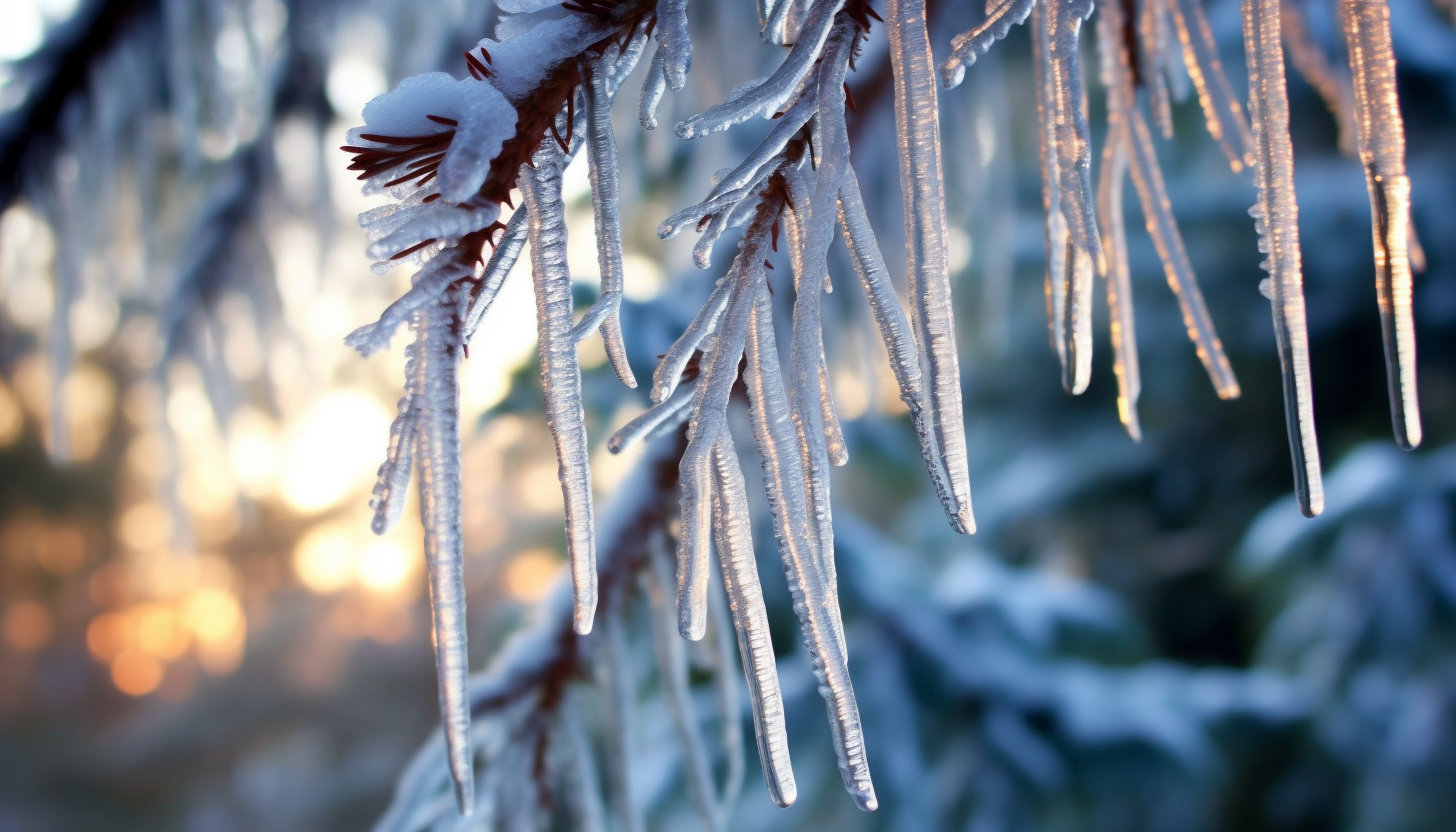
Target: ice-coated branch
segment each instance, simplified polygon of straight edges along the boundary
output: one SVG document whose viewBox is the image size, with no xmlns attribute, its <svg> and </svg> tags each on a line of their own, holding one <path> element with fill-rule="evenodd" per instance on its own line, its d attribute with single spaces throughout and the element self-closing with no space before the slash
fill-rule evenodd
<svg viewBox="0 0 1456 832">
<path fill-rule="evenodd" d="M 725 130 L 757 116 L 768 116 L 780 111 L 793 95 L 820 56 L 821 50 L 844 0 L 818 0 L 812 7 L 798 37 L 785 60 L 775 72 L 761 82 L 739 91 L 727 101 L 679 123 L 674 129 L 679 138 L 690 139 Z"/>
<path fill-rule="evenodd" d="M 905 205 L 905 229 L 911 315 L 929 408 L 930 435 L 934 437 L 937 457 L 945 467 L 953 511 L 950 516 L 952 526 L 962 533 L 974 532 L 959 367 L 950 284 L 944 190 L 935 81 L 923 0 L 891 0 L 886 15 L 894 84 L 901 187 Z"/>
<path fill-rule="evenodd" d="M 572 281 L 567 265 L 565 210 L 561 194 L 561 177 L 564 155 L 552 139 L 545 140 L 533 157 L 533 164 L 522 170 L 519 181 L 529 219 L 529 234 L 536 297 L 541 374 L 549 425 L 555 442 L 566 514 L 566 530 L 575 592 L 574 619 L 578 633 L 590 633 L 597 599 L 596 543 L 594 529 L 589 453 L 581 391 L 581 375 L 572 328 Z"/>
<path fill-rule="evenodd" d="M 1251 210 L 1260 238 L 1260 251 L 1268 256 L 1263 265 L 1270 275 L 1261 286 L 1271 302 L 1277 346 L 1280 358 L 1287 426 L 1293 460 L 1296 497 L 1305 516 L 1315 516 L 1323 510 L 1323 493 L 1318 446 L 1314 423 L 1310 362 L 1293 173 L 1293 159 L 1278 0 L 1244 0 L 1243 11 L 1245 49 L 1251 88 L 1250 105 L 1253 128 L 1257 201 Z"/>
</svg>

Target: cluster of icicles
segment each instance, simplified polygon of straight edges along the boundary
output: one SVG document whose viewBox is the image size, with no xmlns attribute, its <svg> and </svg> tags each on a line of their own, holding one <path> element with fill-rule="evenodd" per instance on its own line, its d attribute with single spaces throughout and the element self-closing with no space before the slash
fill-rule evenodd
<svg viewBox="0 0 1456 832">
<path fill-rule="evenodd" d="M 890 45 L 907 245 L 907 306 L 898 298 L 861 199 L 846 131 L 846 76 L 877 15 L 864 0 L 760 0 L 763 39 L 788 51 L 772 75 L 737 87 L 728 100 L 676 125 L 677 136 L 691 140 L 759 117 L 775 120 L 765 140 L 735 168 L 718 176 L 705 199 L 661 224 L 662 238 L 693 226 L 702 234 L 694 260 L 706 270 L 715 242 L 731 229 L 743 228 L 737 254 L 686 331 L 662 358 L 651 381 L 653 407 L 610 439 L 611 450 L 689 427 L 680 465 L 681 515 L 676 578 L 678 631 L 687 639 L 702 639 L 709 616 L 711 557 L 716 554 L 738 639 L 768 789 L 780 805 L 794 801 L 781 694 L 756 567 L 745 483 L 727 418 L 732 390 L 742 381 L 776 537 L 847 788 L 862 809 L 876 806 L 852 687 L 836 586 L 828 468 L 848 461 L 825 370 L 820 294 L 830 288 L 826 256 L 837 226 L 843 235 L 919 438 L 924 460 L 952 527 L 974 531 L 951 297 L 936 84 L 923 0 L 888 0 L 884 19 Z M 381 265 L 424 259 L 412 289 L 348 342 L 366 354 L 385 347 L 400 324 L 411 328 L 406 387 L 375 493 L 376 531 L 397 520 L 414 467 L 420 487 L 445 739 L 461 812 L 475 805 L 461 548 L 457 366 L 528 239 L 537 306 L 541 372 L 565 504 L 575 632 L 591 631 L 598 601 L 596 541 L 577 342 L 600 331 L 615 374 L 634 388 L 618 316 L 623 290 L 618 161 L 609 112 L 620 85 L 655 41 L 640 100 L 640 123 L 651 130 L 664 93 L 683 89 L 692 58 L 685 0 L 501 0 L 511 17 L 466 57 L 471 78 L 420 75 L 370 104 L 349 148 L 369 192 L 390 191 L 400 202 L 361 216 Z M 1137 438 L 1138 370 L 1121 202 L 1124 177 L 1129 171 L 1190 336 L 1221 398 L 1240 391 L 1206 309 L 1171 212 L 1143 106 L 1166 136 L 1184 62 L 1213 134 L 1236 171 L 1252 167 L 1259 187 L 1255 217 L 1269 275 L 1259 287 L 1272 303 L 1300 506 L 1310 516 L 1321 510 L 1284 71 L 1284 42 L 1353 126 L 1353 146 L 1367 172 L 1374 225 L 1377 294 L 1385 335 L 1396 436 L 1405 448 L 1419 444 L 1411 299 L 1413 240 L 1385 0 L 1340 0 L 1354 78 L 1341 75 L 1303 37 L 1294 8 L 1272 0 L 1245 0 L 1244 16 L 1251 94 L 1248 122 L 1225 77 L 1199 0 L 1115 0 L 1102 6 L 1097 25 L 1110 120 L 1096 191 L 1077 39 L 1092 0 L 990 0 L 984 24 L 959 36 L 938 72 L 948 88 L 1014 24 L 1030 19 L 1040 119 L 1051 335 L 1068 391 L 1079 394 L 1089 382 L 1094 275 L 1105 278 L 1122 421 Z M 587 151 L 602 279 L 599 299 L 574 321 L 562 195 L 562 170 L 583 145 Z M 767 272 L 783 231 L 795 286 L 787 366 L 781 366 Z M 497 218 L 516 187 L 524 203 L 504 224 Z"/>
</svg>

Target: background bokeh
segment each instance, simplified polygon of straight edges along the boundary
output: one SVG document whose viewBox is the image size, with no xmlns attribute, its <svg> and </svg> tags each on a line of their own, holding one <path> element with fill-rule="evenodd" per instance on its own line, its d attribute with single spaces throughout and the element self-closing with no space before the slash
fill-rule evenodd
<svg viewBox="0 0 1456 832">
<path fill-rule="evenodd" d="M 945 527 L 846 260 L 839 260 L 827 347 L 854 460 L 835 474 L 836 511 L 863 525 L 839 553 L 847 627 L 883 809 L 859 816 L 842 792 L 766 531 L 761 563 L 792 714 L 801 803 L 774 810 L 751 774 L 731 828 L 1357 830 L 1443 832 L 1456 809 L 1456 239 L 1456 32 L 1422 0 L 1391 2 L 1417 224 L 1430 262 L 1415 291 L 1426 445 L 1405 455 L 1392 444 L 1372 280 L 1368 206 L 1360 166 L 1338 152 L 1334 119 L 1290 71 L 1317 413 L 1330 490 L 1327 516 L 1307 522 L 1294 510 L 1274 343 L 1251 220 L 1252 181 L 1229 172 L 1191 99 L 1176 107 L 1177 139 L 1158 146 L 1184 236 L 1244 394 L 1220 403 L 1206 382 L 1131 198 L 1128 222 L 1144 379 L 1142 444 L 1121 434 L 1105 333 L 1088 394 L 1065 397 L 1045 330 L 1039 180 L 1026 34 L 1016 31 L 941 99 L 978 535 L 959 539 Z M 464 71 L 458 54 L 494 28 L 495 10 L 477 1 L 5 0 L 0 22 L 0 830 L 361 830 L 385 808 L 396 776 L 438 719 L 417 519 L 380 538 L 369 533 L 368 497 L 402 381 L 402 349 L 363 360 L 342 342 L 410 285 L 405 270 L 372 275 L 353 216 L 368 207 L 337 149 L 364 103 L 410 73 Z M 508 282 L 463 368 L 464 518 L 472 659 L 479 667 L 557 581 L 563 562 L 560 494 L 536 376 L 534 304 L 525 265 Z M 754 144 L 756 127 L 688 145 L 664 129 L 644 134 L 621 102 L 629 345 L 640 379 L 686 321 L 717 275 L 690 266 L 691 239 L 658 242 L 654 228 Z M 878 29 L 852 77 L 854 160 L 892 271 L 902 246 L 888 63 Z M 752 3 L 693 3 L 698 50 L 688 90 L 667 100 L 665 124 L 706 107 L 777 57 L 758 41 Z M 645 392 L 620 390 L 593 338 L 582 344 L 597 495 L 606 504 L 641 452 L 608 455 L 604 438 L 645 407 Z M 655 829 L 697 828 L 672 775 L 673 742 L 645 708 L 640 745 Z M 567 174 L 572 271 L 589 303 L 597 271 L 584 162 Z M 1237 89 L 1244 89 L 1237 2 L 1212 0 L 1208 9 Z M 936 53 L 981 13 L 944 1 L 931 8 Z M 1339 49 L 1332 6 L 1306 4 L 1315 40 Z"/>
</svg>

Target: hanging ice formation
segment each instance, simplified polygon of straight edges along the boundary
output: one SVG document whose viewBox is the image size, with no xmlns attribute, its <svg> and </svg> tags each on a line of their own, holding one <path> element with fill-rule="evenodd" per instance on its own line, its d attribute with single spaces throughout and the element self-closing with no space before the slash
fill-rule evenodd
<svg viewBox="0 0 1456 832">
<path fill-rule="evenodd" d="M 907 243 L 908 308 L 902 307 L 866 212 L 849 152 L 846 76 L 877 16 L 866 0 L 766 0 L 757 4 L 764 41 L 787 48 L 779 68 L 675 126 L 677 137 L 692 140 L 761 117 L 776 124 L 738 166 L 719 175 L 705 198 L 661 223 L 664 240 L 692 226 L 701 234 L 693 260 L 707 270 L 716 241 L 743 228 L 736 255 L 703 306 L 652 374 L 651 408 L 610 439 L 609 450 L 688 427 L 678 467 L 682 510 L 674 582 L 659 563 L 644 578 L 659 614 L 657 633 L 666 690 L 680 728 L 691 722 L 679 672 L 682 650 L 666 631 L 703 639 L 715 610 L 714 559 L 727 593 L 769 793 L 782 806 L 795 800 L 778 679 L 756 567 L 745 483 L 728 414 L 735 387 L 745 389 L 777 544 L 830 726 L 843 784 L 862 809 L 876 808 L 838 603 L 828 469 L 847 462 L 823 348 L 821 294 L 831 289 L 826 256 L 837 226 L 843 235 L 949 523 L 961 533 L 974 531 L 953 314 L 934 68 L 924 0 L 888 0 L 886 7 Z M 368 193 L 389 192 L 399 203 L 361 214 L 378 272 L 404 260 L 422 261 L 411 290 L 347 340 L 365 355 L 386 347 L 401 323 L 411 326 L 406 385 L 375 492 L 376 532 L 395 523 L 413 470 L 420 476 L 446 752 L 462 813 L 475 806 L 461 567 L 457 364 L 529 238 L 548 421 L 556 443 L 572 575 L 571 621 L 578 635 L 592 631 L 600 593 L 588 449 L 575 344 L 600 331 L 612 369 L 626 386 L 636 386 L 620 324 L 623 283 L 617 149 L 609 113 L 621 83 L 655 42 L 637 107 L 641 125 L 652 130 L 665 93 L 684 89 L 692 58 L 686 0 L 505 0 L 500 40 L 486 39 L 465 54 L 466 80 L 438 72 L 414 77 L 369 104 L 347 147 Z M 1232 93 L 1199 0 L 1109 0 L 1097 22 L 1109 122 L 1096 189 L 1078 45 L 1093 0 L 988 0 L 985 23 L 957 37 L 938 74 L 948 88 L 1014 24 L 1031 20 L 1046 215 L 1047 295 L 1052 340 L 1067 391 L 1080 394 L 1091 376 L 1093 278 L 1106 280 L 1120 418 L 1135 439 L 1140 385 L 1122 207 L 1124 176 L 1129 173 L 1191 340 L 1221 399 L 1240 392 L 1192 271 L 1155 155 L 1153 127 L 1167 137 L 1185 65 L 1211 133 L 1236 172 L 1252 166 L 1259 191 L 1253 213 L 1270 276 L 1260 287 L 1272 301 L 1300 505 L 1308 515 L 1321 508 L 1320 469 L 1314 431 L 1278 1 L 1244 0 L 1252 127 Z M 1405 448 L 1419 444 L 1411 302 L 1412 239 L 1387 11 L 1379 0 L 1341 0 L 1354 77 L 1349 101 L 1354 147 L 1366 169 L 1374 223 L 1376 275 L 1397 437 Z M 596 303 L 573 321 L 561 172 L 583 144 L 587 149 L 602 286 Z M 792 306 L 787 366 L 781 366 L 768 258 L 783 239 L 789 251 Z M 604 696 L 627 720 L 632 681 L 610 656 L 621 635 L 620 610 L 604 609 Z M 724 799 L 686 728 L 691 797 L 712 828 Z M 613 764 L 614 810 L 627 829 L 638 825 L 624 763 Z M 606 808 L 596 796 L 580 804 L 583 821 L 600 827 Z M 581 757 L 580 725 L 561 723 L 561 742 Z M 524 196 L 520 211 L 501 221 L 515 187 Z M 576 760 L 580 780 L 592 781 L 591 762 Z M 1317 66 L 1313 53 L 1295 52 L 1302 65 Z"/>
<path fill-rule="evenodd" d="M 1094 208 L 1085 170 L 1088 150 L 1076 45 L 1078 25 L 1093 9 L 1087 0 L 989 0 L 985 23 L 955 38 L 940 73 L 948 88 L 962 83 L 968 68 L 1015 24 L 1030 19 L 1041 141 L 1047 256 L 1047 296 L 1053 346 L 1063 366 L 1064 385 L 1073 393 L 1083 390 L 1089 343 L 1084 317 L 1090 293 L 1082 263 L 1089 254 L 1106 282 L 1120 417 L 1132 438 L 1141 437 L 1136 405 L 1140 386 L 1122 210 L 1123 177 L 1130 173 L 1167 280 L 1177 298 L 1187 332 L 1220 398 L 1236 398 L 1240 390 L 1196 281 L 1164 186 L 1144 105 L 1163 136 L 1171 136 L 1170 90 L 1179 80 L 1174 65 L 1181 60 L 1196 89 L 1209 134 L 1221 146 L 1235 173 L 1252 166 L 1259 194 L 1252 213 L 1269 275 L 1258 287 L 1271 300 L 1298 500 L 1305 515 L 1319 514 L 1323 504 L 1318 446 L 1315 433 L 1284 68 L 1285 46 L 1337 116 L 1365 168 L 1371 203 L 1377 299 L 1384 333 L 1392 415 L 1397 442 L 1407 450 L 1420 444 L 1411 276 L 1423 262 L 1410 217 L 1410 185 L 1404 169 L 1404 138 L 1396 91 L 1388 6 L 1379 0 L 1342 0 L 1340 8 L 1354 79 L 1342 78 L 1304 34 L 1297 6 L 1275 0 L 1244 0 L 1244 36 L 1250 83 L 1249 120 L 1231 89 L 1200 0 L 1110 0 L 1099 5 L 1098 38 L 1107 97 L 1107 132 Z"/>
</svg>

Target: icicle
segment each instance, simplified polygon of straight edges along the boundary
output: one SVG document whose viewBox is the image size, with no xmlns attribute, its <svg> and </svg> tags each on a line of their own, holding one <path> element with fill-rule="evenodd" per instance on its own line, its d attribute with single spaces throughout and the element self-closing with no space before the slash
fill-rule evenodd
<svg viewBox="0 0 1456 832">
<path fill-rule="evenodd" d="M 726 443 L 715 450 L 714 533 L 720 569 L 730 606 L 749 694 L 759 754 L 770 796 L 778 806 L 790 806 L 796 799 L 797 791 L 790 758 L 784 710 L 767 616 L 757 570 L 745 483 L 736 456 Z M 725 732 L 725 745 L 729 747 L 731 785 L 734 740 Z M 725 807 L 730 804 L 737 789 L 725 787 L 723 797 Z M 737 710 L 728 711 L 725 705 L 724 721 L 737 724 Z M 749 337 L 754 339 L 757 325 L 753 323 Z"/>
<path fill-rule="evenodd" d="M 641 574 L 651 610 L 653 645 L 656 653 L 661 694 L 673 721 L 683 752 L 683 777 L 692 803 L 709 831 L 720 828 L 715 802 L 711 768 L 697 719 L 692 706 L 688 664 L 684 643 L 678 636 L 673 607 L 668 592 L 674 581 L 670 557 L 659 530 L 648 542 L 648 568 Z"/>
<path fill-rule="evenodd" d="M 512 215 L 482 273 L 472 287 L 469 309 L 463 326 L 462 343 L 470 343 L 493 303 L 501 287 L 517 261 L 528 237 L 528 212 L 522 210 Z"/>
<path fill-rule="evenodd" d="M 678 124 L 674 129 L 679 138 L 690 139 L 725 130 L 756 116 L 773 114 L 783 108 L 820 56 L 822 47 L 837 14 L 845 0 L 823 0 L 814 5 L 787 58 L 772 75 L 748 89 L 743 89 L 723 103 L 715 106 Z"/>
<path fill-rule="evenodd" d="M 588 158 L 601 283 L 600 296 L 593 306 L 601 305 L 606 310 L 600 324 L 604 347 L 613 370 L 625 386 L 635 389 L 636 381 L 628 360 L 621 329 L 619 309 L 623 298 L 624 284 L 620 206 L 620 181 L 617 148 L 611 121 L 611 98 L 606 88 L 603 68 L 598 61 L 584 60 L 581 65 L 585 83 Z"/>
<path fill-rule="evenodd" d="M 830 725 L 841 774 L 848 791 L 862 809 L 871 810 L 878 808 L 864 750 L 864 740 L 847 666 L 847 658 L 838 606 L 818 567 L 817 534 L 807 510 L 804 461 L 800 459 L 780 371 L 773 332 L 771 304 L 766 287 L 758 291 L 745 350 L 746 364 L 743 379 L 748 390 L 756 443 L 763 461 L 764 478 L 777 540 L 803 636 L 821 692 L 830 711 Z"/>
<path fill-rule="evenodd" d="M 727 307 L 730 295 L 730 279 L 726 277 L 719 281 L 689 325 L 664 355 L 654 373 L 654 380 L 650 398 L 656 405 L 666 401 L 680 382 L 682 374 L 691 360 L 694 353 L 715 328 Z"/>
<path fill-rule="evenodd" d="M 1091 152 L 1083 101 L 1084 94 L 1078 52 L 1078 39 L 1081 23 L 1092 11 L 1091 0 L 1051 0 L 1043 17 L 1047 32 L 1044 75 L 1052 112 L 1050 141 L 1055 144 L 1060 212 L 1068 229 L 1062 286 L 1064 310 L 1059 333 L 1064 387 L 1072 395 L 1084 392 L 1090 380 L 1092 347 L 1091 326 L 1091 299 L 1094 270 L 1100 256 L 1100 241 L 1095 222 L 1095 202 L 1091 184 Z"/>
<path fill-rule="evenodd" d="M 901 399 L 906 403 L 920 443 L 922 458 L 948 518 L 954 523 L 959 513 L 958 503 L 949 486 L 948 476 L 922 389 L 923 379 L 909 322 L 896 296 L 881 252 L 869 223 L 856 178 L 850 170 L 840 184 L 839 216 L 844 239 L 889 356 L 890 367 L 899 387 Z"/>
<path fill-rule="evenodd" d="M 820 292 L 832 292 L 828 263 L 828 250 L 833 240 L 840 186 L 849 164 L 850 146 L 845 118 L 846 99 L 845 78 L 850 56 L 860 32 L 852 20 L 844 20 L 835 29 L 826 43 L 817 80 L 819 109 L 817 122 L 821 128 L 815 146 L 820 149 L 823 160 L 818 167 L 812 200 L 796 207 L 796 214 L 807 211 L 804 227 L 805 267 L 813 263 L 812 272 L 796 272 L 797 291 L 813 300 L 813 327 L 801 340 L 797 323 L 795 327 L 795 346 L 802 351 L 802 362 L 795 372 L 807 370 L 811 352 L 815 365 L 815 389 L 818 401 L 818 441 L 823 445 L 823 455 L 814 457 L 816 468 L 821 459 L 837 467 L 848 463 L 848 450 L 835 409 L 824 350 Z M 829 523 L 828 472 L 815 472 L 824 483 L 823 492 L 825 525 L 822 534 L 830 543 L 823 550 L 832 553 L 832 523 Z M 828 557 L 829 573 L 833 578 L 832 557 Z M 800 376 L 800 384 L 809 380 Z M 801 408 L 808 404 L 806 396 Z"/>
<path fill-rule="evenodd" d="M 1314 427 L 1309 354 L 1293 176 L 1293 163 L 1278 0 L 1243 0 L 1245 49 L 1251 88 L 1250 105 L 1253 127 L 1257 200 L 1252 212 L 1260 238 L 1260 248 L 1267 256 L 1264 266 L 1270 275 L 1267 283 L 1282 371 L 1286 418 L 1293 460 L 1297 501 L 1306 517 L 1319 514 L 1324 508 L 1318 446 Z"/>
<path fill-rule="evenodd" d="M 1124 125 L 1112 125 L 1105 145 L 1099 182 L 1098 204 L 1105 262 L 1106 291 L 1114 356 L 1114 372 L 1118 386 L 1118 416 L 1129 435 L 1137 442 L 1142 438 L 1137 408 L 1140 391 L 1140 375 L 1123 213 L 1123 181 L 1127 172 L 1127 136 Z"/>
<path fill-rule="evenodd" d="M 1137 407 L 1140 391 L 1140 374 L 1124 218 L 1124 181 L 1127 175 L 1130 117 L 1137 106 L 1125 44 L 1123 7 L 1115 2 L 1104 6 L 1097 23 L 1104 84 L 1108 89 L 1108 133 L 1101 161 L 1097 200 L 1103 257 L 1101 268 L 1109 311 L 1110 334 L 1114 352 L 1114 372 L 1117 382 L 1119 419 L 1134 442 L 1142 440 Z"/>
<path fill-rule="evenodd" d="M 688 29 L 687 0 L 658 0 L 656 13 L 659 50 L 664 56 L 664 68 L 669 88 L 675 92 L 682 90 L 685 86 L 692 59 L 693 51 Z"/>
<path fill-rule="evenodd" d="M 1050 30 L 1045 20 L 1048 13 L 1043 6 L 1033 7 L 1031 30 L 1033 74 L 1037 95 L 1038 132 L 1044 215 L 1045 219 L 1044 244 L 1047 266 L 1045 276 L 1045 294 L 1048 317 L 1050 343 L 1062 367 L 1067 366 L 1066 343 L 1060 336 L 1064 329 L 1066 260 L 1068 233 L 1061 209 L 1061 196 L 1057 174 L 1059 167 L 1057 143 L 1053 140 L 1055 101 L 1049 72 Z"/>
<path fill-rule="evenodd" d="M 419 339 L 407 349 L 405 369 L 406 389 L 398 403 L 397 414 L 391 426 L 386 458 L 379 468 L 370 504 L 374 512 L 370 528 L 377 534 L 384 534 L 396 525 L 402 513 L 411 476 L 419 416 L 417 405 L 419 397 L 423 395 L 423 378 L 419 356 Z M 422 324 L 422 312 L 415 312 L 413 317 Z"/>
<path fill-rule="evenodd" d="M 820 358 L 822 354 L 821 286 L 817 272 L 807 272 L 808 262 L 814 261 L 816 270 L 823 261 L 806 252 L 806 239 L 816 220 L 811 208 L 813 201 L 797 168 L 785 166 L 783 176 L 792 210 L 783 215 L 796 285 L 790 348 L 791 379 L 788 391 L 799 456 L 804 466 L 805 490 L 809 515 L 816 527 L 818 545 L 813 549 L 815 565 L 825 586 L 837 593 L 837 577 L 834 572 L 833 553 L 832 509 L 830 501 L 830 475 L 820 395 Z"/>
<path fill-rule="evenodd" d="M 541 371 L 549 425 L 555 441 L 566 515 L 566 530 L 574 588 L 574 626 L 578 634 L 590 633 L 597 601 L 596 557 L 589 454 L 581 392 L 581 377 L 575 344 L 571 337 L 572 313 L 571 277 L 567 267 L 567 235 L 561 191 L 562 152 L 549 137 L 533 157 L 534 166 L 523 166 L 519 181 L 529 218 L 532 265 L 535 282 Z"/>
<path fill-rule="evenodd" d="M 958 362 L 947 253 L 944 187 L 941 166 L 937 98 L 923 0 L 891 0 L 886 13 L 895 86 L 895 100 L 901 183 L 904 198 L 911 313 L 922 368 L 932 434 L 946 471 L 954 508 L 951 525 L 962 533 L 974 532 Z"/>
<path fill-rule="evenodd" d="M 1147 226 L 1164 267 L 1166 278 L 1179 303 L 1186 329 L 1220 399 L 1231 399 L 1240 396 L 1240 387 L 1218 337 L 1198 286 L 1173 214 L 1157 162 L 1150 132 L 1140 112 L 1135 108 L 1130 111 L 1132 177 L 1142 205 Z"/>
<path fill-rule="evenodd" d="M 429 578 L 433 639 L 436 648 L 440 706 L 459 812 L 469 816 L 474 806 L 474 781 L 470 731 L 470 713 L 467 677 L 469 672 L 461 532 L 459 404 L 458 369 L 460 350 L 456 299 L 453 290 L 425 308 L 418 320 L 415 360 L 419 391 L 414 406 L 418 414 L 418 459 L 421 511 L 425 534 L 425 552 Z"/>
<path fill-rule="evenodd" d="M 1397 443 L 1407 451 L 1420 445 L 1422 436 L 1417 390 L 1415 329 L 1412 311 L 1412 282 L 1408 239 L 1410 226 L 1410 182 L 1406 175 L 1404 128 L 1399 106 L 1388 7 L 1383 0 L 1341 0 L 1340 8 L 1353 77 L 1359 157 L 1364 166 L 1371 205 L 1377 296 L 1383 333 L 1393 425 Z"/>
<path fill-rule="evenodd" d="M 636 695 L 631 657 L 626 638 L 624 616 L 625 599 L 617 598 L 616 603 L 607 607 L 603 623 L 602 652 L 596 663 L 597 684 L 604 704 L 605 717 L 603 721 L 606 736 L 609 762 L 607 771 L 613 807 L 622 832 L 643 832 L 644 826 L 642 815 L 634 794 L 632 736 L 634 732 Z"/>
<path fill-rule="evenodd" d="M 740 251 L 726 279 L 730 298 L 714 344 L 701 363 L 701 372 L 696 384 L 688 446 L 681 459 L 681 529 L 679 540 L 678 604 L 681 634 L 691 640 L 700 640 L 706 631 L 708 566 L 712 535 L 712 452 L 721 438 L 727 434 L 727 408 L 742 356 L 755 289 L 765 278 L 764 261 L 775 214 L 764 207 L 740 244 Z"/>
<path fill-rule="evenodd" d="M 955 37 L 951 42 L 952 53 L 942 64 L 940 70 L 942 82 L 948 90 L 963 82 L 967 68 L 975 63 L 978 58 L 986 54 L 994 43 L 1006 37 L 1012 26 L 1025 22 L 1037 0 L 1009 0 L 998 5 L 979 26 Z"/>
<path fill-rule="evenodd" d="M 689 418 L 694 397 L 692 393 L 678 395 L 650 408 L 617 431 L 608 441 L 608 450 L 613 454 L 619 453 L 627 447 L 639 441 L 649 441 L 683 424 Z"/>
<path fill-rule="evenodd" d="M 1217 46 L 1200 0 L 1171 0 L 1171 7 L 1184 53 L 1185 65 L 1198 93 L 1209 133 L 1219 143 L 1235 172 L 1255 163 L 1253 152 L 1253 139 L 1238 100 L 1233 94 L 1218 55 Z M 1251 85 L 1251 98 L 1256 94 Z M 1278 14 L 1277 7 L 1270 12 Z"/>
<path fill-rule="evenodd" d="M 650 61 L 646 79 L 644 81 L 639 100 L 639 123 L 646 130 L 653 130 L 658 126 L 657 111 L 668 85 L 665 66 L 665 55 L 662 49 L 658 47 Z"/>
<path fill-rule="evenodd" d="M 716 795 L 718 817 L 726 824 L 742 791 L 745 769 L 739 688 L 736 673 L 734 625 L 728 610 L 731 578 L 724 577 L 725 593 L 709 592 L 709 603 L 712 656 L 712 672 L 716 702 L 720 720 L 725 773 Z M 724 576 L 732 543 L 723 539 L 722 533 L 732 522 L 731 509 L 726 509 L 724 480 L 721 476 L 715 483 L 714 507 L 715 517 L 715 548 L 719 555 L 720 577 Z M 719 454 L 717 464 L 722 465 L 726 460 Z M 736 454 L 729 461 L 737 465 Z M 743 519 L 749 519 L 744 505 Z M 736 610 L 739 601 L 733 600 Z M 750 665 L 745 657 L 744 666 Z M 755 726 L 761 724 L 755 719 Z"/>
</svg>

